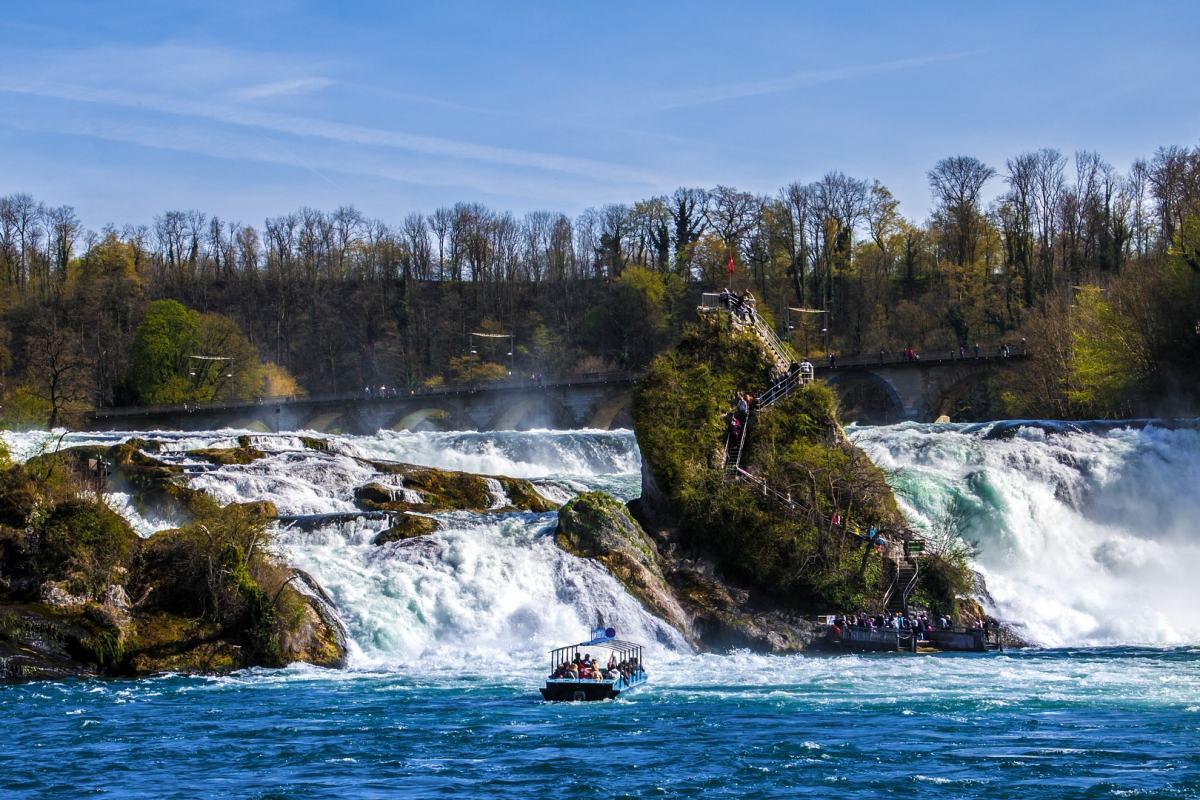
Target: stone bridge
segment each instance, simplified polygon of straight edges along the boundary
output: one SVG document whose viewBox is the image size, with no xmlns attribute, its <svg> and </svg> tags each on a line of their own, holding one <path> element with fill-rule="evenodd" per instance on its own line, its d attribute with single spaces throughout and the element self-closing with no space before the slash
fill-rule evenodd
<svg viewBox="0 0 1200 800">
<path fill-rule="evenodd" d="M 368 434 L 382 429 L 405 430 L 525 430 L 537 428 L 580 429 L 633 427 L 629 410 L 632 386 L 638 375 L 620 372 L 574 376 L 542 381 L 521 380 L 501 381 L 475 386 L 454 386 L 438 390 L 384 392 L 382 397 L 358 393 L 293 398 L 271 398 L 258 401 L 162 407 L 102 409 L 91 415 L 86 426 L 92 430 L 204 430 L 230 428 L 264 431 L 310 430 L 329 433 Z"/>
<path fill-rule="evenodd" d="M 1021 353 L 979 355 L 961 355 L 956 351 L 923 355 L 917 360 L 891 357 L 838 360 L 832 367 L 826 362 L 815 364 L 817 376 L 825 380 L 839 395 L 845 421 L 881 424 L 908 420 L 934 421 L 943 414 L 954 416 L 955 404 L 971 397 L 983 384 L 984 374 L 995 369 L 1024 367 L 1028 355 Z"/>
<path fill-rule="evenodd" d="M 186 406 L 104 409 L 92 413 L 86 426 L 91 430 L 203 430 L 230 428 L 264 431 L 310 430 L 329 433 L 367 434 L 382 430 L 526 430 L 535 428 L 606 429 L 631 427 L 630 402 L 636 373 L 620 372 L 565 377 L 542 381 L 505 381 L 476 386 L 459 386 L 374 397 L 360 393 Z M 880 424 L 905 420 L 932 421 L 944 413 L 952 413 L 954 400 L 970 393 L 986 370 L 1017 365 L 1025 355 L 961 357 L 956 353 L 927 355 L 916 361 L 895 358 L 839 360 L 832 368 L 826 361 L 815 364 L 817 376 L 826 380 L 841 398 L 844 420 Z"/>
</svg>

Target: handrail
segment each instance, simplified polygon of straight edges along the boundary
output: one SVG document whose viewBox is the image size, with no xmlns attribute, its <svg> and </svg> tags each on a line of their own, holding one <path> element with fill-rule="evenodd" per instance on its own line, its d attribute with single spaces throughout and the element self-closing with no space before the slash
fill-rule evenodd
<svg viewBox="0 0 1200 800">
<path fill-rule="evenodd" d="M 755 311 L 751 310 L 751 317 L 757 330 L 762 338 L 764 338 L 769 348 L 775 352 L 778 361 L 789 363 L 796 361 L 795 355 L 791 352 L 791 348 L 781 341 L 772 329 L 762 319 Z"/>
<path fill-rule="evenodd" d="M 943 365 L 950 363 L 989 362 L 1022 360 L 1030 357 L 1028 353 L 1013 353 L 1006 356 L 997 354 L 982 354 L 978 356 L 971 354 L 962 355 L 956 350 L 934 351 L 913 359 L 902 356 L 888 355 L 882 358 L 864 356 L 849 358 L 836 358 L 832 365 L 819 359 L 814 364 L 814 368 L 820 370 L 833 370 L 866 367 L 902 366 Z"/>
<path fill-rule="evenodd" d="M 896 588 L 897 583 L 899 579 L 900 569 L 898 562 L 892 561 L 894 569 L 891 581 L 883 597 L 881 607 L 886 611 Z"/>
<path fill-rule="evenodd" d="M 903 610 L 907 611 L 909 598 L 918 581 L 920 566 L 920 559 L 912 556 L 909 560 L 913 565 L 913 573 L 908 583 L 904 589 L 904 593 L 902 597 Z"/>
</svg>

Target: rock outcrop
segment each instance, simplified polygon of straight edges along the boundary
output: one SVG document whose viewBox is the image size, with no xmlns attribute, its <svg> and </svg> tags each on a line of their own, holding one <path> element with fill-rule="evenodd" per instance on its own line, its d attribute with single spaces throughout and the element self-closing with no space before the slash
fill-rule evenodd
<svg viewBox="0 0 1200 800">
<path fill-rule="evenodd" d="M 97 497 L 108 478 L 135 482 L 140 491 L 177 502 L 177 471 L 132 445 L 106 449 L 73 449 L 0 470 L 0 679 L 25 679 L 99 675 L 137 675 L 166 671 L 209 672 L 259 665 L 278 666 L 298 660 L 334 668 L 345 662 L 345 634 L 330 601 L 310 577 L 288 568 L 267 554 L 268 522 L 276 509 L 269 503 L 219 505 L 200 493 L 181 494 L 194 520 L 180 529 L 162 531 L 144 540 Z M 99 464 L 108 463 L 117 474 L 109 474 Z"/>
<path fill-rule="evenodd" d="M 502 476 L 491 476 L 391 462 L 370 462 L 378 472 L 398 477 L 398 483 L 390 484 L 374 481 L 355 489 L 355 500 L 361 509 L 373 511 L 412 512 L 427 513 L 453 510 L 506 512 L 519 511 L 545 512 L 556 509 L 556 504 L 539 494 L 530 481 Z"/>
<path fill-rule="evenodd" d="M 772 360 L 757 338 L 731 325 L 727 316 L 710 314 L 686 332 L 677 347 L 658 356 L 636 388 L 633 410 L 635 431 L 642 456 L 642 497 L 630 504 L 631 516 L 614 499 L 584 496 L 562 508 L 556 540 L 565 550 L 601 561 L 650 611 L 672 622 L 702 649 L 721 650 L 744 647 L 767 652 L 794 652 L 809 647 L 816 633 L 813 614 L 881 608 L 892 567 L 854 531 L 874 528 L 892 537 L 907 530 L 883 473 L 846 438 L 838 422 L 834 395 L 820 383 L 796 388 L 765 413 L 755 413 L 741 447 L 741 467 L 754 473 L 759 484 L 731 478 L 724 466 L 727 415 L 735 392 L 761 391 L 772 383 Z M 952 587 L 959 583 L 966 566 L 945 561 L 939 583 L 923 585 L 922 601 L 951 607 L 957 600 Z M 781 488 L 778 498 L 760 490 L 763 485 Z M 836 514 L 841 524 L 827 522 Z"/>
<path fill-rule="evenodd" d="M 376 545 L 381 545 L 428 535 L 437 531 L 441 526 L 435 518 L 404 512 L 392 516 L 391 526 L 378 534 L 372 542 Z"/>
<path fill-rule="evenodd" d="M 751 593 L 718 577 L 711 563 L 664 554 L 627 507 L 618 500 L 601 492 L 588 492 L 573 499 L 561 508 L 554 540 L 564 551 L 600 562 L 646 609 L 678 629 L 692 645 L 704 650 L 721 651 L 739 648 L 778 653 L 804 650 L 813 640 L 815 626 L 796 615 L 774 608 L 759 608 Z M 667 537 L 661 537 L 667 551 L 674 550 Z"/>
<path fill-rule="evenodd" d="M 681 631 L 686 637 L 693 639 L 690 619 L 674 595 L 664 575 L 656 547 L 622 503 L 611 496 L 598 492 L 589 492 L 577 496 L 560 509 L 555 540 L 560 547 L 574 555 L 599 561 L 637 599 L 653 613 Z"/>
</svg>

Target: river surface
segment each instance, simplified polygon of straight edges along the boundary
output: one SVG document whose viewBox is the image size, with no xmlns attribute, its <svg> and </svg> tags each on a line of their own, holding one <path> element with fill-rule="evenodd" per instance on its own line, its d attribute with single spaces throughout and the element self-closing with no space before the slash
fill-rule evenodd
<svg viewBox="0 0 1200 800">
<path fill-rule="evenodd" d="M 673 630 L 649 615 L 601 568 L 560 552 L 551 539 L 555 514 L 446 514 L 433 537 L 378 547 L 370 542 L 383 523 L 363 521 L 280 531 L 280 554 L 312 573 L 333 595 L 351 638 L 351 668 L 334 672 L 303 666 L 230 675 L 0 686 L 0 798 L 115 797 L 639 797 L 643 796 L 1200 797 L 1200 554 L 1200 435 L 1192 426 L 906 425 L 851 430 L 851 435 L 888 473 L 910 518 L 919 525 L 952 526 L 974 545 L 998 615 L 1022 620 L 1035 648 L 998 654 L 827 656 L 696 655 Z M 331 453 L 315 452 L 287 434 L 265 438 L 266 460 L 202 473 L 192 482 L 224 500 L 270 499 L 287 515 L 351 510 L 353 487 L 380 477 L 362 459 L 385 459 L 531 478 L 552 498 L 595 487 L 628 498 L 638 493 L 636 445 L 630 432 L 541 431 L 525 433 L 382 433 L 369 437 L 331 437 Z M 545 704 L 537 696 L 548 648 L 579 639 L 601 620 L 648 647 L 649 686 L 614 703 Z M 172 434 L 174 459 L 187 464 L 186 449 L 232 443 L 231 433 Z M 172 522 L 140 517 L 118 494 L 107 498 L 145 535 Z M 17 458 L 44 447 L 45 436 L 7 434 Z M 73 433 L 67 444 L 117 438 Z"/>
</svg>

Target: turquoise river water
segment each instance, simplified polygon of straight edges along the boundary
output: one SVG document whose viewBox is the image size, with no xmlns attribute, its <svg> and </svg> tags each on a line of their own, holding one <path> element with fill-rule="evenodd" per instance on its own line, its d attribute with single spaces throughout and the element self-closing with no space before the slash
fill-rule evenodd
<svg viewBox="0 0 1200 800">
<path fill-rule="evenodd" d="M 1193 426 L 1004 424 L 906 425 L 851 430 L 851 437 L 887 470 L 913 523 L 937 527 L 948 519 L 975 544 L 996 615 L 1021 621 L 1034 648 L 997 654 L 793 656 L 693 654 L 676 632 L 649 615 L 601 568 L 558 551 L 551 538 L 555 514 L 448 514 L 434 537 L 378 547 L 370 543 L 382 524 L 367 520 L 279 532 L 281 554 L 313 574 L 333 596 L 351 639 L 351 667 L 337 672 L 301 666 L 218 677 L 164 676 L 138 680 L 0 685 L 0 798 L 715 797 L 1200 797 L 1200 552 L 1196 543 L 1200 505 L 1200 436 Z M 629 498 L 638 492 L 638 453 L 629 432 L 539 431 L 526 433 L 382 433 L 371 437 L 333 437 L 331 453 L 312 452 L 287 434 L 265 438 L 268 459 L 198 474 L 193 484 L 227 500 L 272 499 L 285 514 L 351 511 L 353 487 L 378 478 L 362 458 L 389 459 L 531 478 L 552 498 L 595 487 Z M 537 696 L 549 647 L 578 639 L 599 621 L 648 646 L 649 686 L 612 703 L 546 704 Z M 181 463 L 194 446 L 229 442 L 232 432 L 169 435 Z M 121 495 L 107 498 L 145 535 L 171 523 L 139 516 Z M 8 434 L 5 439 L 18 458 L 46 445 L 39 436 Z M 116 438 L 73 433 L 67 443 Z"/>
</svg>

